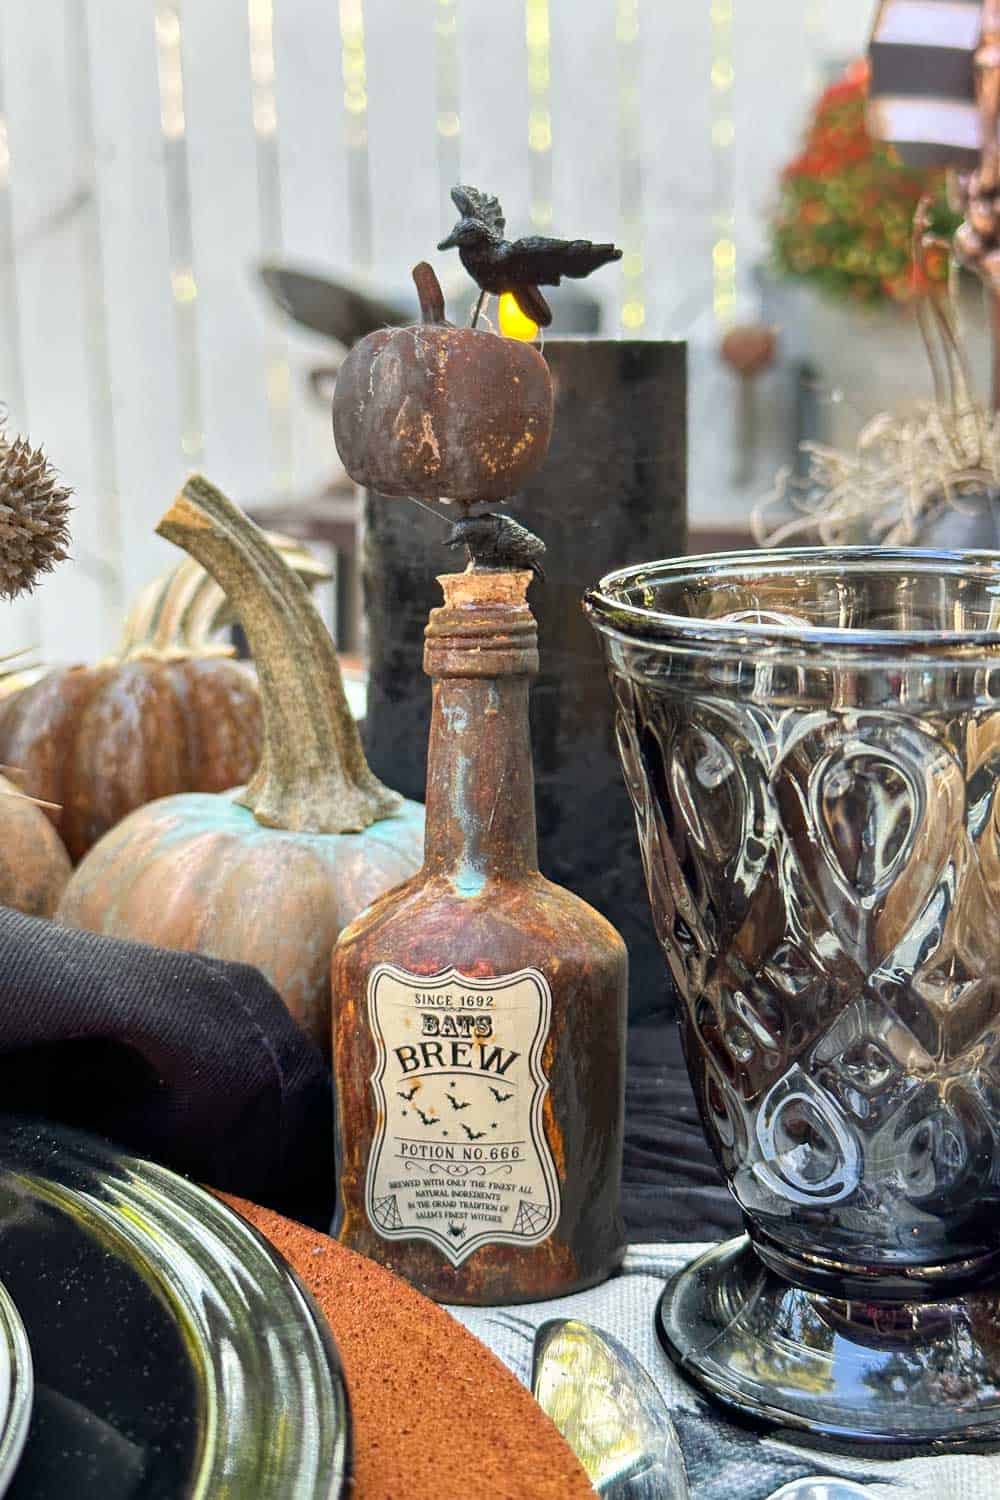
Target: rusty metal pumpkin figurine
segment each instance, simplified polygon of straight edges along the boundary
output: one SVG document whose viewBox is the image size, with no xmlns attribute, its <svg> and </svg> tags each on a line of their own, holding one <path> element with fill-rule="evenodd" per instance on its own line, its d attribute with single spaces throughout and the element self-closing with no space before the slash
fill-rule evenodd
<svg viewBox="0 0 1000 1500">
<path fill-rule="evenodd" d="M 445 598 L 426 626 L 425 669 L 433 680 L 424 865 L 416 875 L 378 900 L 340 935 L 332 965 L 340 1241 L 392 1269 L 438 1300 L 472 1303 L 521 1302 L 556 1296 L 596 1283 L 614 1270 L 624 1250 L 619 1206 L 628 964 L 623 939 L 595 910 L 539 873 L 528 708 L 530 680 L 538 670 L 537 628 L 525 596 L 544 548 L 508 517 L 465 514 L 448 539 L 470 551 L 469 569 L 439 579 Z M 430 267 L 415 272 L 429 325 L 369 337 L 338 377 L 334 424 L 341 456 L 353 477 L 392 494 L 493 502 L 509 494 L 543 459 L 552 421 L 549 371 L 534 350 L 491 333 L 448 328 Z"/>
<path fill-rule="evenodd" d="M 501 500 L 517 491 L 544 461 L 552 428 L 553 396 L 549 369 L 535 347 L 479 329 L 457 327 L 446 321 L 440 285 L 430 264 L 420 263 L 413 271 L 423 318 L 421 325 L 377 330 L 354 346 L 338 372 L 333 405 L 334 436 L 345 469 L 357 482 L 385 495 L 472 502 Z"/>
</svg>

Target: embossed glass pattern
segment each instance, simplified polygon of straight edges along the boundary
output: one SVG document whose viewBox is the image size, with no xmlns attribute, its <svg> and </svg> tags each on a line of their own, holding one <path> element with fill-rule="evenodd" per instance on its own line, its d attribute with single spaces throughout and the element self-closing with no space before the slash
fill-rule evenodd
<svg viewBox="0 0 1000 1500">
<path fill-rule="evenodd" d="M 1000 557 L 864 549 L 812 549 L 688 559 L 626 570 L 606 578 L 586 603 L 604 642 L 615 699 L 618 745 L 636 817 L 656 929 L 679 993 L 686 1057 L 706 1130 L 764 1264 L 797 1286 L 826 1296 L 900 1304 L 958 1294 L 997 1275 L 1000 1250 Z"/>
</svg>

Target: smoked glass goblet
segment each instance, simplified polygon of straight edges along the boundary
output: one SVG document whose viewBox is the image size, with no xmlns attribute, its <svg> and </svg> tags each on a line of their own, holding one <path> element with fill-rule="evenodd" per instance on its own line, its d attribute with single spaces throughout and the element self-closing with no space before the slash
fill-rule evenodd
<svg viewBox="0 0 1000 1500">
<path fill-rule="evenodd" d="M 679 995 L 685 1056 L 706 1132 L 744 1216 L 747 1234 L 702 1256 L 667 1284 L 657 1316 L 669 1354 L 702 1388 L 745 1415 L 835 1438 L 932 1444 L 1000 1439 L 1000 556 L 871 549 L 808 549 L 721 555 L 638 566 L 606 576 L 585 602 L 603 641 L 616 703 L 617 741 L 638 827 L 654 922 Z"/>
</svg>

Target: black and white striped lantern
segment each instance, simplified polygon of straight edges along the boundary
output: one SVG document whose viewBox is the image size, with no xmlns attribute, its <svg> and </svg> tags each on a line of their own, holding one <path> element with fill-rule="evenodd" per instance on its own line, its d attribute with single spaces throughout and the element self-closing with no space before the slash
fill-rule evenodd
<svg viewBox="0 0 1000 1500">
<path fill-rule="evenodd" d="M 975 98 L 974 55 L 981 36 L 982 0 L 879 0 L 869 50 L 870 76 L 868 124 L 871 135 L 894 146 L 905 164 L 916 168 L 953 167 L 967 171 L 979 165 L 980 125 Z"/>
</svg>

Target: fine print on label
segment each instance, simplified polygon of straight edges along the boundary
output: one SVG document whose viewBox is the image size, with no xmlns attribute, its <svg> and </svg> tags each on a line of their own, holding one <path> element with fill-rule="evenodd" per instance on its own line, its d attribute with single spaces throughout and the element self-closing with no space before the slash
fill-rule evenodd
<svg viewBox="0 0 1000 1500">
<path fill-rule="evenodd" d="M 366 1176 L 366 1212 L 375 1231 L 386 1239 L 426 1239 L 456 1266 L 489 1242 L 530 1246 L 547 1238 L 559 1219 L 559 1184 L 542 1125 L 542 1104 L 549 1085 L 540 1063 L 550 1024 L 551 994 L 546 979 L 532 968 L 499 978 L 471 979 L 452 969 L 428 979 L 386 964 L 373 969 L 368 982 L 368 1015 L 378 1054 L 372 1078 L 377 1122 Z"/>
</svg>

